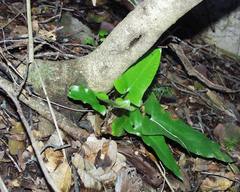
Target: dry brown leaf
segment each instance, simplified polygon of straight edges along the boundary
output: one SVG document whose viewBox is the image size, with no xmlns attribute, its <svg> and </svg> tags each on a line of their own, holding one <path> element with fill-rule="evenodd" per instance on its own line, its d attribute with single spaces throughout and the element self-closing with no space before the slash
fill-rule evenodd
<svg viewBox="0 0 240 192">
<path fill-rule="evenodd" d="M 43 154 L 44 158 L 44 160 L 46 167 L 47 168 L 49 172 L 53 172 L 64 160 L 64 157 L 61 151 L 54 151 L 54 149 L 52 148 L 47 148 L 44 152 Z"/>
<path fill-rule="evenodd" d="M 72 181 L 72 176 L 71 169 L 69 165 L 65 160 L 64 162 L 59 165 L 54 172 L 51 173 L 51 175 L 57 187 L 63 192 L 68 192 L 70 189 Z"/>
<path fill-rule="evenodd" d="M 25 141 L 26 137 L 25 132 L 23 125 L 19 122 L 16 122 L 14 126 L 11 128 L 10 132 L 11 136 L 9 137 L 8 144 L 9 150 L 12 155 L 16 155 L 20 154 L 24 151 L 25 147 Z"/>
<path fill-rule="evenodd" d="M 208 178 L 204 179 L 200 187 L 201 190 L 205 192 L 212 191 L 224 191 L 230 188 L 233 183 L 233 182 L 228 179 L 221 177 L 206 177 Z M 224 176 L 228 177 L 233 179 L 234 177 L 234 175 L 233 174 L 229 172 L 230 173 L 225 174 Z"/>
<path fill-rule="evenodd" d="M 40 30 L 39 31 L 38 35 L 42 38 L 47 41 L 52 42 L 56 41 L 56 35 L 54 29 L 53 31 L 49 31 L 42 29 Z"/>
</svg>

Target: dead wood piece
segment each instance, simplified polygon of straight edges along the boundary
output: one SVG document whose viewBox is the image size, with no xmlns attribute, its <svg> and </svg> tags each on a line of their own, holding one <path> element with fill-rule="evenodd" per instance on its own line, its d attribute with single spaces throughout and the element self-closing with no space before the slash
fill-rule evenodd
<svg viewBox="0 0 240 192">
<path fill-rule="evenodd" d="M 217 91 L 225 93 L 236 93 L 240 92 L 240 90 L 233 90 L 220 85 L 216 84 L 209 80 L 203 75 L 196 70 L 195 69 L 192 65 L 191 63 L 185 54 L 180 44 L 177 44 L 171 43 L 169 46 L 176 54 L 180 60 L 183 65 L 189 76 L 197 78 L 197 79 L 203 83 L 208 87 Z"/>
</svg>

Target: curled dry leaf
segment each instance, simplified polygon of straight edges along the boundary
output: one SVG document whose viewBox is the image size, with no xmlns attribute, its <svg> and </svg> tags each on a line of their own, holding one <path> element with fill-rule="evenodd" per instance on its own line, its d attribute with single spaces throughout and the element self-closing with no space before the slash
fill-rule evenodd
<svg viewBox="0 0 240 192">
<path fill-rule="evenodd" d="M 100 139 L 102 140 L 97 139 L 94 135 L 90 135 L 85 143 L 84 142 L 83 148 L 85 153 L 85 157 L 91 162 L 96 164 L 98 168 L 99 167 L 110 167 L 110 169 L 115 162 L 117 157 L 117 146 L 116 142 L 108 140 L 104 138 Z M 109 164 L 108 166 L 103 164 L 105 163 Z M 106 161 L 111 161 L 110 163 Z M 99 163 L 102 165 L 97 165 Z"/>
<path fill-rule="evenodd" d="M 114 141 L 108 140 L 104 138 L 98 139 L 92 134 L 83 145 L 83 148 L 85 153 L 84 157 L 79 154 L 75 154 L 72 158 L 73 165 L 77 168 L 77 171 L 85 187 L 85 188 L 89 188 L 97 190 L 102 190 L 102 184 L 107 185 L 105 184 L 114 183 L 118 173 L 121 168 L 126 165 L 125 161 L 126 161 L 125 157 L 117 152 L 117 145 Z"/>
<path fill-rule="evenodd" d="M 64 157 L 61 151 L 54 151 L 54 149 L 52 148 L 47 148 L 44 152 L 43 154 L 44 158 L 44 160 L 46 167 L 50 173 L 52 172 L 63 162 L 64 158 Z"/>
<path fill-rule="evenodd" d="M 224 191 L 229 189 L 233 183 L 233 182 L 228 179 L 221 177 L 206 177 L 208 178 L 204 179 L 200 187 L 201 191 Z M 229 173 L 224 174 L 223 176 L 227 177 L 228 178 L 234 179 L 234 175 L 233 174 L 229 172 Z"/>
</svg>

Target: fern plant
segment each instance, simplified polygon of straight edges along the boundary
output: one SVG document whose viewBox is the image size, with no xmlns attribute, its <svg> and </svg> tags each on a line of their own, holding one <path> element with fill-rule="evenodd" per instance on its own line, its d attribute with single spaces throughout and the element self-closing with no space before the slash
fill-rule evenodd
<svg viewBox="0 0 240 192">
<path fill-rule="evenodd" d="M 112 101 L 107 94 L 103 92 L 95 92 L 82 85 L 75 85 L 71 86 L 68 93 L 68 97 L 74 100 L 79 100 L 90 105 L 96 111 L 103 115 L 105 115 L 107 111 L 106 105 L 113 107 L 125 109 L 126 113 L 122 116 L 116 118 L 112 124 L 112 136 L 120 137 L 127 133 L 140 137 L 144 143 L 153 149 L 158 157 L 166 167 L 174 173 L 178 178 L 182 179 L 179 166 L 178 166 L 168 145 L 164 139 L 167 138 L 176 142 L 189 152 L 193 153 L 206 158 L 214 158 L 224 162 L 231 162 L 232 160 L 228 155 L 222 152 L 219 145 L 215 142 L 210 140 L 202 133 L 194 129 L 183 121 L 172 117 L 169 112 L 165 111 L 163 107 L 159 103 L 155 95 L 151 93 L 144 103 L 142 99 L 145 92 L 151 83 L 160 65 L 161 49 L 156 49 L 129 69 L 114 82 L 114 87 L 121 96 Z"/>
</svg>

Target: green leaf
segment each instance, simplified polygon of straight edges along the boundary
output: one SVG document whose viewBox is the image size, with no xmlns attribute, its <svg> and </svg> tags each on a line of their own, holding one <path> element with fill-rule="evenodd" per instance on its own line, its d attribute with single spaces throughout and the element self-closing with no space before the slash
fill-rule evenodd
<svg viewBox="0 0 240 192">
<path fill-rule="evenodd" d="M 130 100 L 126 100 L 121 98 L 116 98 L 114 102 L 114 105 L 112 106 L 119 108 L 125 109 L 131 111 L 135 110 L 135 107 L 131 106 Z"/>
<path fill-rule="evenodd" d="M 155 96 L 152 94 L 148 99 L 144 105 L 145 106 L 145 110 L 147 114 L 151 115 L 150 119 L 153 123 L 147 128 L 146 126 L 142 131 L 142 135 L 163 135 L 179 143 L 183 147 L 189 151 L 201 156 L 209 158 L 215 158 L 225 162 L 232 162 L 231 158 L 220 150 L 220 146 L 216 143 L 207 138 L 205 135 L 199 132 L 188 125 L 181 120 L 171 117 L 170 113 L 166 112 L 161 106 Z"/>
<path fill-rule="evenodd" d="M 99 100 L 104 101 L 109 101 L 109 98 L 107 94 L 103 92 L 94 92 L 95 95 Z"/>
<path fill-rule="evenodd" d="M 126 131 L 131 134 L 138 135 L 136 136 L 141 136 L 142 134 L 142 133 L 143 117 L 141 113 L 137 108 L 135 111 L 131 112 L 130 113 L 129 117 L 131 125 L 131 127 L 127 127 Z"/>
<path fill-rule="evenodd" d="M 130 105 L 130 101 L 129 100 L 125 100 L 121 98 L 116 98 L 115 100 L 115 104 L 118 106 L 123 108 L 131 106 Z"/>
<path fill-rule="evenodd" d="M 84 103 L 90 104 L 94 110 L 98 111 L 100 114 L 105 115 L 107 110 L 105 106 L 100 104 L 95 94 L 92 90 L 85 87 L 81 85 L 77 86 L 78 85 L 75 85 L 71 86 L 68 92 L 68 97 L 74 100 L 79 100 L 83 102 Z"/>
<path fill-rule="evenodd" d="M 98 34 L 99 38 L 104 38 L 109 34 L 107 30 L 103 29 L 99 30 Z"/>
<path fill-rule="evenodd" d="M 129 100 L 127 100 L 120 98 L 116 98 L 115 101 L 110 100 L 107 94 L 103 92 L 94 92 L 94 93 L 98 99 L 113 107 L 118 108 L 125 109 L 131 111 L 135 110 L 135 107 L 131 106 L 131 104 Z"/>
<path fill-rule="evenodd" d="M 146 129 L 152 125 L 148 123 L 151 122 L 148 117 L 143 116 L 139 110 L 137 109 L 136 111 L 130 112 L 128 123 L 128 126 L 124 126 L 125 131 L 129 132 L 128 133 L 136 135 L 141 137 L 144 142 L 144 143 L 153 148 L 159 158 L 168 169 L 172 171 L 175 175 L 181 179 L 182 179 L 179 168 L 168 146 L 165 142 L 165 141 L 164 137 L 159 135 L 155 136 L 147 136 L 142 134 L 142 130 Z"/>
<path fill-rule="evenodd" d="M 88 45 L 95 46 L 95 41 L 93 37 L 86 37 L 83 41 L 84 46 L 85 45 Z"/>
<path fill-rule="evenodd" d="M 168 169 L 172 171 L 176 176 L 182 180 L 182 176 L 181 175 L 179 166 L 177 165 L 172 153 L 165 141 L 164 137 L 159 135 L 160 136 L 142 136 L 144 143 L 153 148 L 153 149 L 156 153 L 158 157 Z"/>
<path fill-rule="evenodd" d="M 124 94 L 127 93 L 125 99 L 129 99 L 131 103 L 139 107 L 142 103 L 142 98 L 147 88 L 148 88 L 152 81 L 156 73 L 160 63 L 161 51 L 161 49 L 157 49 L 140 61 L 135 65 L 129 69 L 113 83 L 116 89 L 120 94 Z"/>
<path fill-rule="evenodd" d="M 121 116 L 123 117 L 119 117 L 115 119 L 114 120 L 112 123 L 112 135 L 115 136 L 119 137 L 123 135 L 124 135 L 125 131 L 125 129 L 128 129 L 128 127 L 131 127 L 130 121 L 128 117 L 126 116 Z"/>
</svg>

